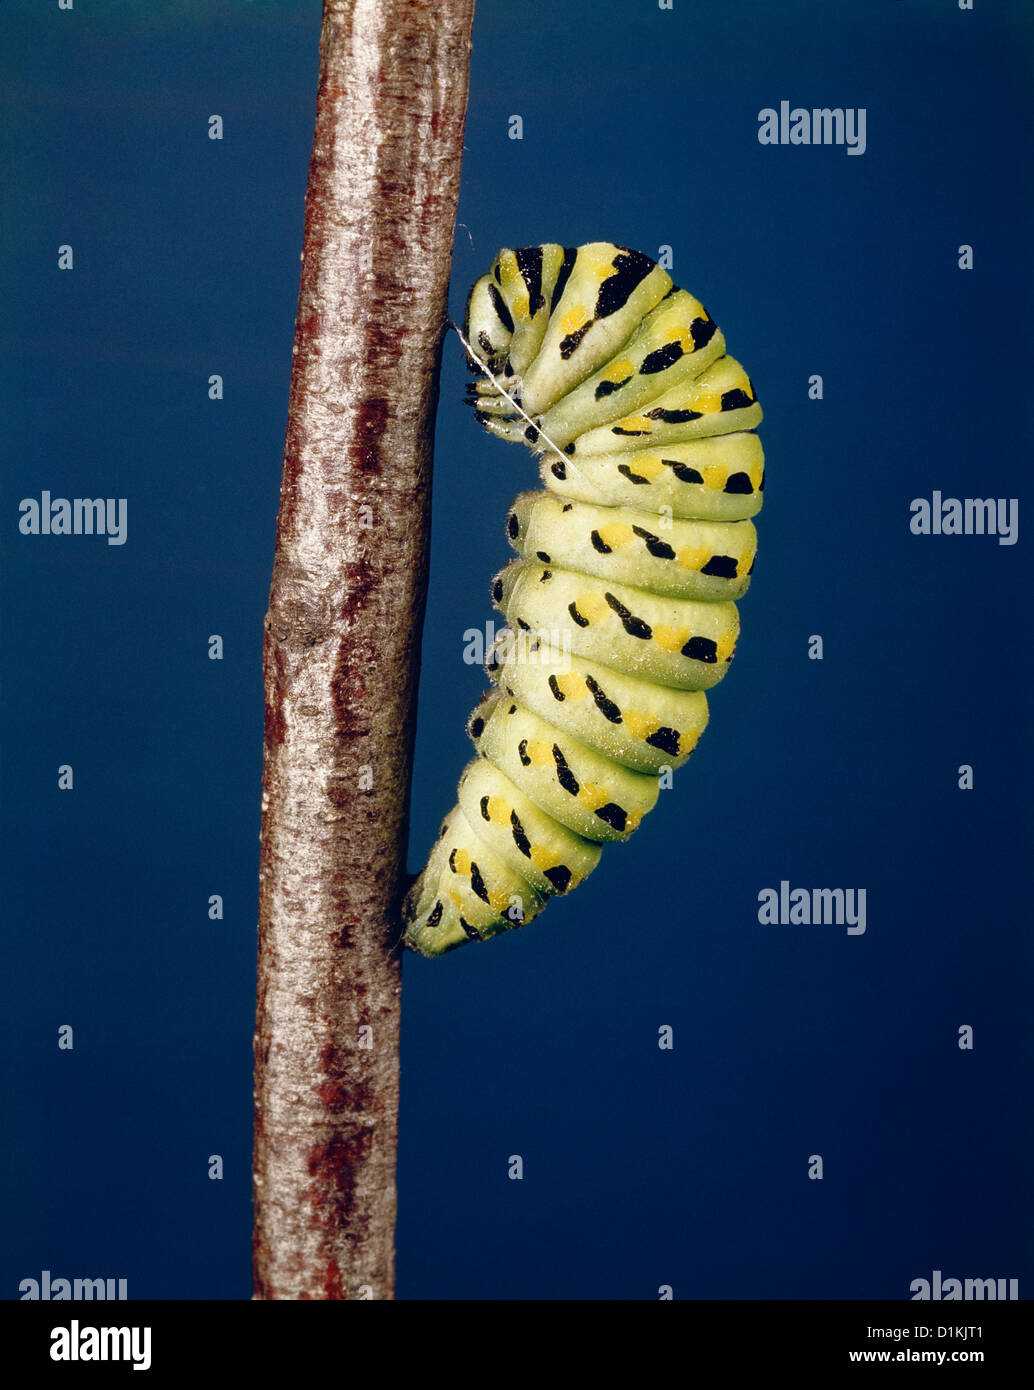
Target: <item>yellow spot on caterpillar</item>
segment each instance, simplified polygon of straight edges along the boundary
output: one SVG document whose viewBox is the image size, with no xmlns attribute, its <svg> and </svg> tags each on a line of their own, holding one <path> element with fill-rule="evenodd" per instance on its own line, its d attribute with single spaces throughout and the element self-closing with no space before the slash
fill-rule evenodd
<svg viewBox="0 0 1034 1390">
<path fill-rule="evenodd" d="M 456 849 L 452 858 L 452 866 L 455 873 L 469 876 L 471 871 L 471 857 L 469 851 L 462 849 Z"/>
<path fill-rule="evenodd" d="M 583 305 L 575 305 L 564 315 L 560 325 L 563 336 L 572 334 L 584 325 L 588 317 L 586 310 Z"/>
<path fill-rule="evenodd" d="M 612 549 L 623 547 L 634 540 L 634 533 L 630 525 L 620 522 L 613 522 L 598 528 L 597 533 L 605 545 Z"/>
<path fill-rule="evenodd" d="M 606 805 L 612 800 L 612 796 L 606 788 L 594 783 L 583 783 L 580 788 L 577 799 L 589 808 L 594 811 Z"/>
<path fill-rule="evenodd" d="M 611 611 L 602 596 L 594 592 L 580 594 L 576 601 L 576 607 L 580 614 L 590 622 L 601 621 L 612 615 Z"/>
<path fill-rule="evenodd" d="M 652 423 L 642 416 L 629 417 L 621 421 L 618 426 L 611 426 L 611 429 L 619 429 L 625 432 L 632 432 L 646 434 L 652 433 Z"/>
<path fill-rule="evenodd" d="M 493 891 L 489 890 L 488 895 L 490 904 L 497 914 L 502 915 L 508 907 L 510 894 L 504 889 Z"/>
<path fill-rule="evenodd" d="M 692 321 L 705 313 L 702 307 L 692 303 L 676 303 L 663 319 L 657 320 L 657 326 L 661 331 L 655 335 L 658 346 L 664 346 L 678 341 L 684 353 L 690 354 L 695 351 L 691 330 Z"/>
<path fill-rule="evenodd" d="M 635 710 L 623 710 L 623 723 L 634 738 L 644 740 L 659 727 L 656 723 Z"/>
<path fill-rule="evenodd" d="M 530 300 L 525 281 L 519 270 L 516 257 L 512 251 L 508 251 L 499 257 L 500 280 L 512 314 L 514 318 L 526 321 L 530 318 Z"/>
<path fill-rule="evenodd" d="M 723 465 L 704 465 L 698 470 L 702 473 L 704 487 L 711 490 L 724 490 L 728 477 L 728 468 Z"/>
<path fill-rule="evenodd" d="M 613 263 L 613 250 L 591 251 L 585 247 L 581 247 L 578 254 L 578 270 L 587 269 L 599 283 L 615 274 Z"/>
<path fill-rule="evenodd" d="M 736 641 L 736 634 L 733 632 L 725 632 L 717 639 L 716 646 L 718 660 L 724 661 L 731 655 L 735 647 Z"/>
<path fill-rule="evenodd" d="M 678 742 L 679 756 L 692 752 L 699 740 L 701 730 L 691 730 L 680 733 Z"/>
<path fill-rule="evenodd" d="M 619 358 L 607 365 L 602 374 L 602 380 L 614 383 L 622 381 L 634 374 L 635 369 L 632 362 L 627 358 Z"/>
<path fill-rule="evenodd" d="M 541 739 L 532 738 L 525 741 L 525 753 L 533 765 L 538 766 L 554 765 L 554 758 L 551 744 Z"/>
<path fill-rule="evenodd" d="M 677 553 L 680 562 L 688 571 L 699 572 L 707 562 L 711 555 L 710 549 L 702 547 L 687 547 Z"/>
<path fill-rule="evenodd" d="M 583 678 L 576 672 L 554 675 L 554 681 L 563 696 L 567 699 L 577 700 L 587 697 L 588 691 Z"/>
<path fill-rule="evenodd" d="M 680 330 L 679 323 L 680 317 L 678 306 L 669 307 L 663 312 L 658 314 L 646 328 L 641 340 L 645 355 L 672 340 L 673 336 L 678 334 Z"/>
<path fill-rule="evenodd" d="M 739 576 L 744 577 L 747 575 L 754 561 L 756 554 L 756 548 L 750 548 L 745 550 L 738 558 L 738 563 L 737 568 Z"/>
<path fill-rule="evenodd" d="M 689 633 L 688 629 L 677 629 L 661 625 L 653 625 L 653 639 L 664 651 L 679 651 L 688 639 Z"/>
<path fill-rule="evenodd" d="M 506 825 L 509 821 L 509 809 L 505 800 L 498 796 L 492 796 L 488 798 L 487 809 L 490 822 L 497 825 Z"/>
<path fill-rule="evenodd" d="M 638 476 L 647 478 L 652 482 L 664 471 L 660 459 L 649 455 L 635 455 L 629 462 L 630 470 Z"/>
<path fill-rule="evenodd" d="M 530 858 L 533 865 L 541 872 L 552 866 L 555 855 L 545 847 L 540 845 L 532 845 Z"/>
<path fill-rule="evenodd" d="M 664 311 L 656 316 L 650 326 L 646 339 L 647 349 L 651 351 L 678 341 L 685 354 L 692 354 L 695 350 L 690 327 L 695 319 L 704 317 L 706 312 L 701 304 L 683 291 Z"/>
<path fill-rule="evenodd" d="M 722 392 L 719 388 L 708 383 L 701 383 L 691 393 L 689 398 L 690 404 L 689 409 L 703 413 L 720 412 Z"/>
</svg>

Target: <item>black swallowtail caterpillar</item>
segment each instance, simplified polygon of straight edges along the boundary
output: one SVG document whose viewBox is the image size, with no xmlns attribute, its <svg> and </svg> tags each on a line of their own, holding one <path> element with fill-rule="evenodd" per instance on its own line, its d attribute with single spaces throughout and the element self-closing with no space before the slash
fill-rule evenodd
<svg viewBox="0 0 1034 1390">
<path fill-rule="evenodd" d="M 648 256 L 604 242 L 578 248 L 547 245 L 501 251 L 490 272 L 472 287 L 467 309 L 465 346 L 479 376 L 469 390 L 479 421 L 502 439 L 524 441 L 538 454 L 545 491 L 520 494 L 507 517 L 507 534 L 519 556 L 494 579 L 493 599 L 508 621 L 485 664 L 495 687 L 481 700 L 467 726 L 478 753 L 460 779 L 458 799 L 406 901 L 407 943 L 429 956 L 528 922 L 552 896 L 571 890 L 597 865 L 603 843 L 626 839 L 657 800 L 660 774 L 685 763 L 707 721 L 706 691 L 725 675 L 739 631 L 735 602 L 747 590 L 757 545 L 753 517 L 762 505 L 763 455 L 756 429 L 762 415 L 752 384 L 705 308 Z"/>
</svg>

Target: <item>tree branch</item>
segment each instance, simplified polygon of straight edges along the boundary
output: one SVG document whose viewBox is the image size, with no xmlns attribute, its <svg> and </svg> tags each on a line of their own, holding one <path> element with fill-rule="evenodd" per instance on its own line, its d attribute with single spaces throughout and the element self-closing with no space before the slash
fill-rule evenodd
<svg viewBox="0 0 1034 1390">
<path fill-rule="evenodd" d="M 431 449 L 464 126 L 473 0 L 325 0 L 316 124 L 306 201 L 303 262 L 275 557 L 264 654 L 266 696 L 255 1084 L 256 1088 L 254 1296 L 265 1299 L 392 1298 L 400 988 L 398 899 L 404 860 L 420 637 L 426 582 Z"/>
</svg>

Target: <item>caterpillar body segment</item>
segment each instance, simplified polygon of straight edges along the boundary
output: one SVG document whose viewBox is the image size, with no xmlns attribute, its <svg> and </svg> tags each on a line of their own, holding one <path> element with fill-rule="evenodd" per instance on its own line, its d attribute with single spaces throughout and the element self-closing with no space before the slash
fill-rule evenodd
<svg viewBox="0 0 1034 1390">
<path fill-rule="evenodd" d="M 578 835 L 599 843 L 627 839 L 657 800 L 658 777 L 633 771 L 614 762 L 601 752 L 521 706 L 502 692 L 492 691 L 476 709 L 471 729 L 479 754 L 506 775 L 508 779 L 556 821 Z"/>
<path fill-rule="evenodd" d="M 652 594 L 717 601 L 739 599 L 748 587 L 756 551 L 756 530 L 749 521 L 711 522 L 666 519 L 660 527 L 657 517 L 646 511 L 567 502 L 544 491 L 520 494 L 514 501 L 506 525 L 511 542 L 522 559 L 649 589 Z"/>
<path fill-rule="evenodd" d="M 576 886 L 595 866 L 602 852 L 600 843 L 582 837 L 555 821 L 510 780 L 483 757 L 470 763 L 461 780 L 458 795 L 459 804 L 470 824 L 477 827 L 479 838 L 524 879 L 528 881 L 542 899 Z M 553 846 L 549 851 L 542 847 L 548 842 Z"/>
<path fill-rule="evenodd" d="M 493 677 L 508 697 L 563 731 L 606 754 L 613 761 L 631 769 L 659 776 L 666 769 L 676 770 L 687 761 L 708 721 L 707 699 L 703 691 L 682 691 L 665 687 L 586 659 L 551 650 L 541 662 L 522 661 L 513 643 L 499 643 L 493 655 Z"/>
<path fill-rule="evenodd" d="M 641 443 L 635 452 L 580 456 L 576 466 L 572 460 L 547 453 L 540 461 L 540 476 L 546 488 L 565 499 L 646 510 L 664 517 L 687 519 L 739 520 L 753 517 L 761 509 L 764 480 L 763 452 L 757 434 L 739 432 L 666 447 L 662 450 L 643 450 Z"/>
<path fill-rule="evenodd" d="M 470 293 L 464 331 L 477 375 L 467 395 L 485 429 L 507 440 L 524 442 L 538 455 L 544 491 L 519 494 L 507 515 L 506 531 L 517 556 L 493 580 L 492 598 L 507 620 L 485 664 L 493 683 L 467 724 L 477 754 L 461 776 L 458 800 L 405 904 L 407 944 L 432 956 L 522 925 L 593 871 L 604 843 L 627 839 L 657 800 L 660 779 L 686 763 L 709 719 L 706 692 L 722 679 L 734 654 L 740 623 L 735 605 L 750 585 L 757 543 L 752 519 L 763 504 L 764 460 L 756 429 L 762 416 L 753 385 L 706 309 L 648 257 L 606 242 L 575 248 L 552 245 L 504 250 Z"/>
<path fill-rule="evenodd" d="M 492 594 L 511 626 L 525 632 L 565 632 L 572 652 L 670 687 L 692 690 L 707 689 L 718 683 L 732 659 L 740 622 L 735 604 L 676 599 L 596 577 L 515 560 L 495 578 Z"/>
</svg>

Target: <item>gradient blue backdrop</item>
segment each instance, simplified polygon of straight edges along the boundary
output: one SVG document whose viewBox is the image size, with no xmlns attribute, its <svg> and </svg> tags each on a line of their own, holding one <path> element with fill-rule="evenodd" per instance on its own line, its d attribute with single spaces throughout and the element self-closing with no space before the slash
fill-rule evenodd
<svg viewBox="0 0 1034 1390">
<path fill-rule="evenodd" d="M 631 844 L 609 851 L 589 883 L 523 933 L 434 962 L 406 959 L 398 1239 L 401 1298 L 654 1298 L 665 1283 L 681 1298 L 903 1297 L 922 1275 L 1033 1278 L 1030 1187 L 1029 650 L 1026 487 L 1031 454 L 1029 106 L 1034 6 L 1017 0 L 960 11 L 953 0 L 727 1 L 479 2 L 451 310 L 502 245 L 599 239 L 674 252 L 673 277 L 704 299 L 759 389 L 769 472 L 755 585 L 741 607 L 744 636 L 697 755 Z M 0 511 L 3 562 L 5 1235 L 0 1252 L 0 1298 L 15 1298 L 24 1277 L 127 1277 L 130 1297 L 248 1298 L 251 1066 L 261 730 L 260 642 L 272 552 L 317 61 L 318 3 L 148 3 L 5 6 L 2 239 L 4 475 Z M 491 618 L 488 577 L 508 559 L 501 525 L 512 494 L 536 481 L 530 457 L 478 433 L 460 402 L 465 373 L 456 340 L 447 342 L 439 414 L 432 563 L 413 803 L 411 869 L 419 868 L 469 752 L 463 723 L 484 682 L 462 659 L 463 632 Z M 1020 498 L 1020 543 L 909 535 L 909 501 L 932 493 Z M 18 500 L 53 495 L 128 497 L 128 543 L 19 535 Z M 867 888 L 868 931 L 758 925 L 757 892 L 780 883 Z M 758 110 L 790 104 L 867 108 L 867 152 L 758 144 Z M 56 270 L 60 244 L 74 245 L 75 271 Z M 207 659 L 208 634 L 223 635 L 224 661 Z M 58 1051 L 57 1027 L 71 1023 L 75 1051 Z M 56 790 L 63 763 L 75 766 L 74 792 Z M 209 114 L 223 115 L 225 139 L 207 139 Z M 224 895 L 225 920 L 207 918 L 211 893 Z M 824 1156 L 824 1180 L 807 1180 L 810 1154 Z M 956 268 L 961 243 L 974 246 L 975 269 Z M 207 399 L 210 374 L 224 376 L 225 399 Z M 524 1157 L 524 1180 L 507 1180 L 509 1155 Z M 957 789 L 961 763 L 974 766 L 974 790 Z M 960 1025 L 975 1028 L 975 1050 L 958 1050 Z M 807 399 L 810 374 L 823 375 L 824 400 Z M 210 1182 L 207 1156 L 219 1153 L 226 1177 Z M 823 635 L 824 660 L 807 659 L 810 635 Z M 662 1024 L 674 1027 L 674 1051 L 657 1049 Z"/>
</svg>

